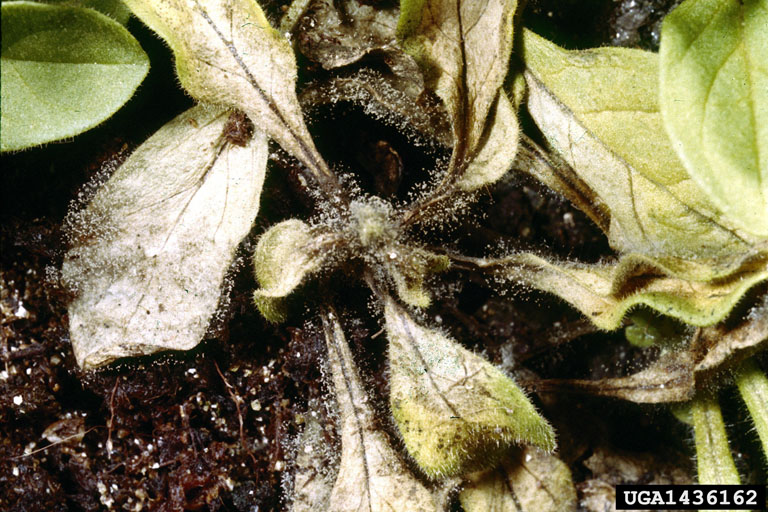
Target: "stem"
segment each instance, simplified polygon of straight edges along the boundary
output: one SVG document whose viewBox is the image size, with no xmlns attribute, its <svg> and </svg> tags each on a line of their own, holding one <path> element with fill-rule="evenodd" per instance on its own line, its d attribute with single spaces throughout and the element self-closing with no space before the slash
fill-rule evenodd
<svg viewBox="0 0 768 512">
<path fill-rule="evenodd" d="M 700 484 L 739 484 L 740 480 L 732 457 L 720 408 L 716 395 L 700 391 L 693 400 L 691 409 L 695 435 L 698 477 Z"/>
<path fill-rule="evenodd" d="M 756 430 L 762 443 L 764 456 L 768 461 L 768 377 L 762 372 L 753 359 L 748 359 L 743 363 L 741 367 L 736 373 L 735 378 L 738 388 L 743 399 L 746 404 Z"/>
<path fill-rule="evenodd" d="M 292 32 L 296 24 L 307 9 L 310 3 L 310 0 L 294 0 L 290 5 L 287 11 L 281 19 L 279 29 L 282 34 L 286 34 Z"/>
</svg>

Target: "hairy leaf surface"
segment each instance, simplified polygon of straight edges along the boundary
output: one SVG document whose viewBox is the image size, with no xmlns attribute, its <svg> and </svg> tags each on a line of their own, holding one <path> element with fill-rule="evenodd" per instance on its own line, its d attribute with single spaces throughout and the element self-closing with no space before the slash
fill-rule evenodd
<svg viewBox="0 0 768 512">
<path fill-rule="evenodd" d="M 329 500 L 329 510 L 341 512 L 363 512 L 381 510 L 396 510 L 422 512 L 435 512 L 439 511 L 430 493 L 408 470 L 393 449 L 385 433 L 376 428 L 375 417 L 356 365 L 335 314 L 329 313 L 323 317 L 330 370 L 338 405 L 342 450 L 339 472 Z"/>
<path fill-rule="evenodd" d="M 112 19 L 91 9 L 26 2 L 2 2 L 2 44 L 0 74 L 2 85 L 0 147 L 2 151 L 17 150 L 76 135 L 97 125 L 115 113 L 133 94 L 148 72 L 149 60 L 139 44 L 124 27 Z"/>
<path fill-rule="evenodd" d="M 126 25 L 130 19 L 131 13 L 130 9 L 126 6 L 123 0 L 46 0 L 44 3 L 66 5 L 71 6 L 88 8 L 93 9 L 102 13 L 117 21 L 122 25 Z M 41 0 L 34 0 L 42 2 Z"/>
<path fill-rule="evenodd" d="M 568 466 L 555 456 L 532 447 L 527 447 L 521 450 L 517 450 L 504 459 L 498 467 L 483 473 L 470 475 L 459 496 L 462 507 L 466 512 L 558 512 L 577 509 L 577 495 Z"/>
<path fill-rule="evenodd" d="M 245 112 L 257 126 L 308 167 L 319 182 L 336 181 L 334 177 L 317 151 L 305 125 L 295 92 L 297 71 L 294 54 L 288 41 L 270 26 L 258 4 L 253 0 L 218 0 L 212 1 L 184 0 L 125 0 L 135 14 L 167 41 L 175 54 L 177 72 L 181 83 L 191 95 L 202 101 L 236 107 Z"/>
<path fill-rule="evenodd" d="M 488 269 L 500 278 L 516 281 L 557 295 L 578 309 L 601 329 L 612 330 L 619 327 L 626 312 L 635 305 L 644 304 L 666 315 L 674 317 L 693 325 L 705 326 L 715 324 L 723 319 L 748 289 L 768 278 L 768 254 L 755 253 L 733 261 L 730 272 L 725 275 L 713 274 L 708 266 L 674 259 L 658 260 L 637 254 L 624 255 L 613 263 L 587 264 L 568 262 L 553 262 L 531 253 L 518 253 L 499 259 L 462 259 L 480 267 Z M 703 278 L 698 281 L 677 277 L 681 275 L 695 275 Z"/>
<path fill-rule="evenodd" d="M 528 109 L 549 142 L 565 159 L 586 187 L 609 212 L 610 222 L 607 232 L 612 247 L 621 252 L 635 252 L 658 257 L 673 257 L 710 262 L 711 266 L 720 266 L 719 260 L 747 250 L 756 238 L 736 229 L 708 199 L 706 195 L 692 180 L 679 160 L 664 130 L 658 103 L 658 58 L 654 53 L 619 48 L 602 48 L 584 51 L 566 51 L 527 30 L 524 34 L 524 52 L 529 90 Z"/>
<path fill-rule="evenodd" d="M 687 0 L 664 18 L 660 50 L 660 104 L 665 126 L 683 163 L 691 176 L 717 206 L 740 228 L 763 237 L 768 236 L 768 28 L 768 0 Z"/>
<path fill-rule="evenodd" d="M 555 436 L 551 427 L 512 380 L 488 362 L 438 331 L 421 326 L 388 296 L 385 300 L 385 317 L 389 343 L 391 409 L 408 451 L 426 474 L 432 478 L 456 475 L 493 464 L 501 453 L 512 444 L 532 444 L 550 452 L 555 446 Z"/>
<path fill-rule="evenodd" d="M 512 158 L 503 161 L 503 170 L 495 168 L 483 177 L 467 175 L 483 169 L 479 166 L 465 168 L 475 156 L 486 144 L 484 160 L 500 165 L 490 154 L 500 150 L 498 145 L 501 138 L 504 142 L 503 155 L 514 155 L 518 137 L 517 117 L 496 114 L 500 126 L 485 122 L 496 101 L 507 71 L 512 45 L 513 28 L 512 24 L 516 0 L 403 0 L 397 34 L 406 50 L 415 58 L 424 71 L 429 84 L 446 105 L 451 118 L 454 137 L 454 151 L 448 180 L 460 179 L 461 187 L 467 189 L 476 188 L 497 178 L 510 166 Z M 496 109 L 504 109 L 507 105 L 501 105 Z"/>
<path fill-rule="evenodd" d="M 74 214 L 73 246 L 66 255 L 62 271 L 64 282 L 78 294 L 69 307 L 70 334 L 78 364 L 85 368 L 99 366 L 119 357 L 148 354 L 159 350 L 192 348 L 201 340 L 219 301 L 223 280 L 239 243 L 249 230 L 258 210 L 267 157 L 267 138 L 258 130 L 241 146 L 231 142 L 226 135 L 231 112 L 197 105 L 164 126 L 136 150 L 102 187 L 83 211 Z"/>
<path fill-rule="evenodd" d="M 254 292 L 254 300 L 258 308 L 267 319 L 274 322 L 283 321 L 284 317 L 281 305 L 281 299 L 289 295 L 303 280 L 305 276 L 319 268 L 327 254 L 326 244 L 334 240 L 331 235 L 314 234 L 309 225 L 297 219 L 289 219 L 272 227 L 261 236 L 254 252 L 253 261 L 256 277 L 261 287 Z"/>
</svg>

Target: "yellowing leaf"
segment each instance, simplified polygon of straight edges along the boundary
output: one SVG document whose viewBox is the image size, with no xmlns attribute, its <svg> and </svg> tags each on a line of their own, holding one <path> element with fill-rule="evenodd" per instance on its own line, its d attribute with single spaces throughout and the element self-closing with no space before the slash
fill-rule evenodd
<svg viewBox="0 0 768 512">
<path fill-rule="evenodd" d="M 471 475 L 458 497 L 465 512 L 562 512 L 577 509 L 577 495 L 568 466 L 556 457 L 531 447 L 521 450 L 517 450 L 504 459 L 498 468 L 482 473 Z"/>
<path fill-rule="evenodd" d="M 123 26 L 106 16 L 89 9 L 29 2 L 2 2 L 2 65 L 0 71 L 2 101 L 0 105 L 0 151 L 17 150 L 76 135 L 97 125 L 109 117 L 129 99 L 148 72 L 149 60 L 139 44 Z"/>
<path fill-rule="evenodd" d="M 690 175 L 716 205 L 736 224 L 744 230 L 765 237 L 768 231 L 768 0 L 686 0 L 664 19 L 660 50 L 660 102 L 666 128 L 682 161 Z"/>
<path fill-rule="evenodd" d="M 622 252 L 634 252 L 657 257 L 674 257 L 700 261 L 709 260 L 713 266 L 717 261 L 746 251 L 757 239 L 731 225 L 691 180 L 665 134 L 658 105 L 658 57 L 653 53 L 619 48 L 602 48 L 584 51 L 566 51 L 527 30 L 524 34 L 524 52 L 529 90 L 528 109 L 549 142 L 575 170 L 576 177 L 610 215 L 608 233 L 611 246 Z"/>
<path fill-rule="evenodd" d="M 768 278 L 768 253 L 756 252 L 730 262 L 729 271 L 722 275 L 712 273 L 710 267 L 674 259 L 660 260 L 636 254 L 622 255 L 616 263 L 588 264 L 568 262 L 552 262 L 531 253 L 514 254 L 497 260 L 464 258 L 463 260 L 493 271 L 498 277 L 515 281 L 555 294 L 578 309 L 601 329 L 612 330 L 619 327 L 627 310 L 639 304 L 644 304 L 666 315 L 674 317 L 692 325 L 707 326 L 721 321 L 749 288 Z M 700 282 L 680 277 L 681 274 L 703 277 Z"/>
<path fill-rule="evenodd" d="M 289 42 L 270 26 L 255 0 L 125 0 L 135 14 L 168 42 L 176 57 L 176 66 L 180 82 L 191 95 L 202 101 L 236 107 L 243 111 L 266 133 L 310 169 L 318 181 L 324 184 L 337 181 L 317 151 L 305 125 L 295 92 L 296 76 L 295 58 Z"/>
<path fill-rule="evenodd" d="M 385 433 L 377 428 L 374 414 L 352 355 L 335 314 L 329 312 L 323 318 L 330 371 L 338 405 L 342 450 L 340 467 L 329 501 L 329 509 L 335 512 L 361 512 L 385 510 L 396 510 L 420 512 L 435 512 L 439 511 L 430 493 L 408 470 L 392 448 Z"/>
<path fill-rule="evenodd" d="M 284 321 L 284 316 L 280 300 L 290 294 L 302 281 L 306 275 L 318 269 L 328 252 L 325 244 L 332 240 L 332 235 L 315 235 L 309 225 L 297 219 L 290 219 L 273 226 L 261 236 L 254 252 L 253 261 L 256 277 L 261 287 L 254 292 L 254 301 L 261 312 L 268 320 L 275 322 Z"/>
<path fill-rule="evenodd" d="M 387 261 L 385 266 L 387 272 L 394 282 L 397 293 L 401 300 L 410 305 L 422 308 L 428 307 L 431 301 L 431 295 L 424 287 L 424 280 L 430 274 L 445 271 L 450 265 L 450 261 L 445 255 L 437 255 L 423 249 L 401 246 L 395 246 L 390 254 L 397 257 L 393 260 Z"/>
<path fill-rule="evenodd" d="M 550 452 L 555 446 L 554 432 L 515 383 L 487 361 L 469 351 L 438 331 L 422 327 L 390 297 L 385 298 L 385 317 L 389 343 L 390 381 L 390 407 L 406 447 L 421 469 L 431 478 L 458 475 L 494 464 L 500 455 L 512 444 L 532 444 Z"/>
<path fill-rule="evenodd" d="M 84 210 L 73 215 L 73 245 L 65 257 L 62 271 L 63 281 L 78 294 L 69 307 L 70 334 L 77 362 L 84 368 L 99 366 L 119 357 L 148 354 L 159 350 L 192 348 L 201 340 L 219 301 L 223 280 L 239 243 L 248 232 L 258 211 L 260 194 L 266 168 L 267 138 L 257 130 L 242 147 L 229 141 L 225 134 L 230 112 L 197 105 L 164 126 L 137 149 L 103 186 Z"/>
<path fill-rule="evenodd" d="M 506 116 L 495 130 L 486 124 L 486 119 L 491 111 L 507 72 L 512 45 L 513 28 L 512 24 L 516 0 L 402 0 L 398 34 L 404 49 L 415 58 L 424 71 L 428 82 L 445 104 L 450 114 L 454 136 L 454 150 L 448 181 L 456 179 L 462 180 L 462 188 L 468 189 L 486 184 L 481 177 L 462 175 L 482 169 L 478 167 L 465 168 L 486 142 L 485 138 L 494 140 L 486 153 L 494 152 L 500 138 L 506 138 L 507 151 L 513 158 L 518 136 L 517 118 Z M 511 163 L 511 156 L 501 172 L 497 169 L 486 174 L 486 179 L 496 179 Z M 489 160 L 491 155 L 486 154 L 482 159 Z M 507 106 L 500 105 L 497 110 Z"/>
</svg>

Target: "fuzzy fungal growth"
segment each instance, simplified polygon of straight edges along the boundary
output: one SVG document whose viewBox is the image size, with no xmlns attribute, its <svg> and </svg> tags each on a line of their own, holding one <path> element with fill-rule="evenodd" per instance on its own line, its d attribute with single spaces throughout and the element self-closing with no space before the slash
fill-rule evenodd
<svg viewBox="0 0 768 512">
<path fill-rule="evenodd" d="M 311 365 L 326 357 L 331 376 L 328 390 L 338 407 L 339 468 L 312 476 L 325 462 L 297 459 L 295 510 L 442 510 L 439 485 L 453 487 L 471 472 L 501 467 L 500 477 L 478 486 L 468 502 L 483 503 L 499 488 L 521 492 L 513 507 L 530 512 L 521 483 L 536 472 L 530 488 L 560 488 L 561 503 L 576 505 L 569 475 L 555 459 L 555 431 L 511 377 L 440 330 L 423 325 L 421 313 L 438 297 L 431 276 L 452 266 L 498 282 L 521 284 L 561 297 L 597 329 L 619 330 L 631 308 L 647 307 L 698 329 L 638 375 L 578 384 L 603 394 L 641 402 L 686 401 L 707 384 L 704 376 L 763 350 L 768 334 L 768 312 L 764 308 L 733 328 L 733 309 L 768 278 L 768 131 L 754 128 L 767 124 L 768 86 L 732 95 L 732 84 L 767 83 L 763 60 L 744 56 L 765 54 L 766 1 L 685 0 L 665 24 L 659 53 L 613 48 L 567 51 L 526 29 L 516 38 L 517 0 L 401 0 L 399 10 L 367 5 L 349 10 L 331 32 L 322 30 L 344 2 L 294 2 L 283 28 L 317 26 L 313 36 L 297 38 L 299 48 L 329 42 L 320 63 L 328 73 L 381 58 L 382 80 L 349 77 L 385 110 L 446 149 L 424 180 L 391 154 L 372 172 L 379 197 L 368 196 L 335 172 L 316 148 L 296 91 L 298 71 L 294 48 L 253 0 L 124 0 L 134 14 L 166 41 L 174 54 L 179 83 L 200 103 L 163 126 L 121 165 L 72 222 L 77 229 L 62 269 L 63 282 L 78 295 L 69 306 L 70 336 L 79 366 L 90 369 L 118 358 L 169 349 L 189 349 L 203 339 L 227 288 L 227 272 L 258 216 L 271 139 L 290 155 L 299 186 L 320 213 L 311 219 L 290 218 L 267 229 L 258 240 L 252 260 L 259 286 L 252 299 L 270 323 L 287 319 L 287 299 L 311 279 L 329 280 L 332 270 L 368 285 L 383 317 L 388 346 L 385 374 L 391 415 L 405 450 L 399 450 L 382 428 L 342 329 L 343 310 L 329 285 L 319 305 L 327 342 L 310 357 Z M 495 200 L 493 186 L 514 167 L 562 195 L 596 224 L 615 253 L 599 262 L 565 261 L 525 250 L 526 241 L 492 235 L 497 257 L 458 254 L 473 238 L 441 248 L 441 236 L 466 219 L 469 207 L 481 195 Z M 717 397 L 697 395 L 692 407 L 701 481 L 739 481 L 729 450 Z M 744 366 L 738 384 L 761 436 L 765 433 L 765 380 L 759 367 Z M 629 330 L 636 345 L 671 346 L 675 333 Z M 518 112 L 524 105 L 550 153 L 523 135 Z M 511 466 L 513 447 L 541 451 Z M 700 113 L 713 104 L 715 114 L 695 122 L 679 108 Z M 348 44 L 371 25 L 376 35 L 360 46 Z M 304 431 L 307 439 L 319 439 L 317 424 Z M 610 382 L 629 384 L 611 395 Z M 384 81 L 399 94 L 381 93 Z M 346 79 L 335 75 L 337 94 Z M 417 471 L 403 462 L 407 451 Z M 276 472 L 285 466 L 272 455 Z"/>
<path fill-rule="evenodd" d="M 397 241 L 398 231 L 391 219 L 392 215 L 392 207 L 387 203 L 375 197 L 367 200 L 356 200 L 350 205 L 351 221 L 351 235 L 354 241 L 358 242 L 361 249 L 377 251 L 372 256 L 377 256 L 381 249 L 393 242 Z"/>
</svg>

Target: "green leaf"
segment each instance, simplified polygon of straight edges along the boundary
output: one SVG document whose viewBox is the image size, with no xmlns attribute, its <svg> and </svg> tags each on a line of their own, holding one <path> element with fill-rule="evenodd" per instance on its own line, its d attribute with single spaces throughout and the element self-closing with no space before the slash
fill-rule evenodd
<svg viewBox="0 0 768 512">
<path fill-rule="evenodd" d="M 502 461 L 498 468 L 483 473 L 470 475 L 459 495 L 461 505 L 465 512 L 561 512 L 577 509 L 577 495 L 568 466 L 555 456 L 531 447 L 527 447 L 521 450 L 516 450 Z"/>
<path fill-rule="evenodd" d="M 97 125 L 112 115 L 129 99 L 148 72 L 149 61 L 139 44 L 122 25 L 106 16 L 90 9 L 23 2 L 3 2 L 2 6 L 1 103 L 0 149 L 4 151 L 17 150 L 76 135 Z"/>
<path fill-rule="evenodd" d="M 297 219 L 289 219 L 272 227 L 261 236 L 254 253 L 253 262 L 256 276 L 261 288 L 254 292 L 254 301 L 260 311 L 269 321 L 280 322 L 285 320 L 285 313 L 281 299 L 287 297 L 303 280 L 305 276 L 319 269 L 328 253 L 328 245 L 334 241 L 334 235 L 315 233 L 309 225 Z"/>
<path fill-rule="evenodd" d="M 441 332 L 421 326 L 390 297 L 385 297 L 386 328 L 389 340 L 390 386 L 390 407 L 407 450 L 427 476 L 434 479 L 461 474 L 493 465 L 511 444 L 533 444 L 547 451 L 555 449 L 555 436 L 551 427 L 512 380 L 484 359 L 464 348 Z"/>
<path fill-rule="evenodd" d="M 578 309 L 601 329 L 612 330 L 619 327 L 626 312 L 636 305 L 643 304 L 663 314 L 677 318 L 689 324 L 701 326 L 711 325 L 723 320 L 746 291 L 756 284 L 768 278 L 768 255 L 764 252 L 743 257 L 733 263 L 726 275 L 711 274 L 709 266 L 674 260 L 660 260 L 637 254 L 628 254 L 611 263 L 591 264 L 568 262 L 554 262 L 530 253 L 515 254 L 499 259 L 455 258 L 489 270 L 499 278 L 526 284 L 557 295 Z M 691 275 L 705 278 L 698 281 L 681 277 Z"/>
<path fill-rule="evenodd" d="M 702 391 L 692 402 L 691 411 L 694 428 L 697 463 L 697 468 L 699 484 L 706 484 L 733 485 L 740 484 L 740 479 L 731 454 L 726 431 L 717 397 Z"/>
<path fill-rule="evenodd" d="M 43 3 L 76 7 L 91 8 L 108 16 L 124 26 L 127 25 L 131 15 L 131 11 L 122 0 L 34 0 Z"/>
<path fill-rule="evenodd" d="M 252 0 L 218 0 L 202 2 L 195 0 L 125 0 L 135 15 L 166 40 L 175 54 L 178 77 L 183 87 L 194 97 L 202 101 L 236 107 L 244 112 L 287 151 L 302 162 L 320 184 L 336 184 L 337 180 L 317 151 L 306 127 L 295 91 L 297 74 L 295 58 L 289 41 L 270 26 L 258 4 Z"/>
<path fill-rule="evenodd" d="M 686 0 L 663 20 L 660 53 L 660 100 L 665 126 L 683 163 L 691 176 L 717 206 L 740 228 L 763 237 L 768 235 L 768 2 L 764 0 Z"/>
<path fill-rule="evenodd" d="M 268 153 L 267 136 L 257 131 L 251 136 L 245 132 L 236 142 L 229 138 L 243 115 L 205 106 L 196 106 L 167 123 L 135 151 L 97 192 L 85 209 L 71 214 L 69 219 L 72 247 L 65 256 L 62 271 L 63 282 L 78 296 L 69 306 L 70 335 L 77 363 L 84 368 L 94 368 L 120 357 L 142 355 L 168 349 L 183 350 L 192 348 L 202 339 L 220 301 L 224 279 L 240 242 L 248 233 L 258 210 Z"/>
<path fill-rule="evenodd" d="M 459 180 L 461 189 L 471 190 L 498 178 L 509 168 L 518 141 L 518 127 L 516 116 L 500 116 L 501 125 L 493 129 L 494 123 L 487 123 L 486 119 L 493 108 L 507 72 L 512 46 L 513 18 L 516 7 L 516 0 L 401 0 L 401 11 L 398 27 L 398 36 L 405 50 L 415 58 L 424 71 L 429 85 L 445 103 L 451 118 L 454 137 L 454 149 L 450 168 L 444 184 L 453 184 L 454 180 Z M 484 169 L 478 166 L 467 168 L 468 164 L 490 139 L 492 147 L 486 153 L 497 151 L 500 138 L 505 140 L 505 158 L 492 158 L 487 153 L 482 160 L 494 162 L 494 170 L 485 170 L 485 177 L 471 175 Z M 506 105 L 500 104 L 495 110 L 505 109 Z"/>
<path fill-rule="evenodd" d="M 417 512 L 435 512 L 439 510 L 427 488 L 413 476 L 392 447 L 386 434 L 376 426 L 377 422 L 368 396 L 337 317 L 333 312 L 323 316 L 324 331 L 328 353 L 328 363 L 338 406 L 339 422 L 341 441 L 341 459 L 338 474 L 329 499 L 329 510 L 344 512 L 387 510 L 405 510 Z"/>
<path fill-rule="evenodd" d="M 629 315 L 628 319 L 630 323 L 625 329 L 625 337 L 629 343 L 639 348 L 647 348 L 653 346 L 657 346 L 665 348 L 678 345 L 686 338 L 687 332 L 687 328 L 682 324 L 671 319 L 671 318 L 654 313 L 646 309 L 641 309 Z"/>
<path fill-rule="evenodd" d="M 730 224 L 691 179 L 678 159 L 664 130 L 658 104 L 658 57 L 653 53 L 620 48 L 604 48 L 582 51 L 567 51 L 526 30 L 523 38 L 529 90 L 528 109 L 550 143 L 576 172 L 572 177 L 600 209 L 607 210 L 610 220 L 607 230 L 611 246 L 621 252 L 632 252 L 660 258 L 675 257 L 709 264 L 715 269 L 722 267 L 719 261 L 748 251 L 757 239 Z M 553 179 L 557 189 L 567 194 L 573 183 L 556 184 L 563 178 Z"/>
</svg>

